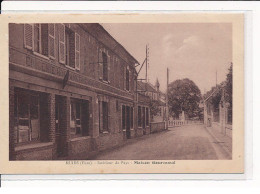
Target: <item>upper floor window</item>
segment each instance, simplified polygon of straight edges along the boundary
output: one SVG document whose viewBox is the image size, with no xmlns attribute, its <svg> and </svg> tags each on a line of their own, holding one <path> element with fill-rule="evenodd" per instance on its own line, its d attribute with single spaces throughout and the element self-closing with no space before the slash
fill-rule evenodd
<svg viewBox="0 0 260 194">
<path fill-rule="evenodd" d="M 103 65 L 103 79 L 104 81 L 108 81 L 108 63 L 107 54 L 103 52 L 102 51 Z"/>
<path fill-rule="evenodd" d="M 126 70 L 125 83 L 126 83 L 125 88 L 128 92 L 130 88 L 130 80 L 129 69 L 127 66 Z"/>
<path fill-rule="evenodd" d="M 59 62 L 65 65 L 74 69 L 80 70 L 80 38 L 79 34 L 75 32 L 71 29 L 63 24 L 59 24 L 59 29 L 58 27 L 59 35 Z"/>
<path fill-rule="evenodd" d="M 53 24 L 24 24 L 24 44 L 26 48 L 33 51 L 34 52 L 44 56 L 49 57 L 54 59 L 55 57 L 55 44 L 54 46 L 55 40 L 55 25 Z"/>
<path fill-rule="evenodd" d="M 101 51 L 100 49 L 99 54 L 99 79 L 104 81 L 109 82 L 109 69 L 110 57 L 105 51 Z"/>
</svg>

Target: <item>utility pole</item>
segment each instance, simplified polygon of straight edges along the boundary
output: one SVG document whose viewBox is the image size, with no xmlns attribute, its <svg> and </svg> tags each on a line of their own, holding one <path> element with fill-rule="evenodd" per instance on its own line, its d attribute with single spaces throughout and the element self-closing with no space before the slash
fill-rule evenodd
<svg viewBox="0 0 260 194">
<path fill-rule="evenodd" d="M 168 101 L 168 97 L 169 89 L 168 91 L 169 79 L 169 70 L 167 67 L 167 81 L 166 96 L 166 130 L 168 130 L 169 118 L 169 108 Z"/>
<path fill-rule="evenodd" d="M 146 44 L 146 84 L 148 81 L 148 71 L 147 73 L 148 69 L 148 47 Z"/>
<path fill-rule="evenodd" d="M 216 71 L 216 88 L 217 86 L 217 69 Z"/>
</svg>

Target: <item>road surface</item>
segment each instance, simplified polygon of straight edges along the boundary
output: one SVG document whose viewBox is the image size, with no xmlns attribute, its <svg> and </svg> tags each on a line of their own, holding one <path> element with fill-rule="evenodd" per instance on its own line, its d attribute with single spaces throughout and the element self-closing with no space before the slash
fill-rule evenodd
<svg viewBox="0 0 260 194">
<path fill-rule="evenodd" d="M 99 154 L 93 159 L 98 160 L 207 160 L 228 159 L 220 146 L 212 137 L 207 131 L 203 125 L 188 125 L 179 127 L 171 128 L 167 131 L 162 132 L 154 134 L 147 135 L 140 138 L 132 139 L 124 145 L 118 148 L 103 152 Z"/>
</svg>

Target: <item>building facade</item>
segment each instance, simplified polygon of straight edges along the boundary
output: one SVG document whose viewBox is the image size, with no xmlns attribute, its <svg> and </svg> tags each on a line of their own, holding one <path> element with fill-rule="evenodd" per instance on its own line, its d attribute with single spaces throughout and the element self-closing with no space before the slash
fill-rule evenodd
<svg viewBox="0 0 260 194">
<path fill-rule="evenodd" d="M 134 66 L 139 62 L 99 24 L 59 24 L 9 24 L 9 31 L 9 154 L 10 160 L 46 160 L 57 159 L 65 157 L 75 159 L 86 158 L 96 151 L 104 150 L 119 145 L 127 139 L 139 135 L 138 113 L 139 109 L 135 90 L 136 86 L 137 74 Z M 147 109 L 147 117 L 149 123 L 149 109 Z"/>
</svg>

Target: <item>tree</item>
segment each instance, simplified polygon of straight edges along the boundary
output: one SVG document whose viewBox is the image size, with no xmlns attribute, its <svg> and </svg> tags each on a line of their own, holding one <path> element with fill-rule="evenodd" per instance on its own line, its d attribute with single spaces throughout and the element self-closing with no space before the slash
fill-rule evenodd
<svg viewBox="0 0 260 194">
<path fill-rule="evenodd" d="M 201 93 L 199 89 L 195 83 L 191 80 L 187 78 L 181 80 L 180 79 L 173 82 L 169 84 L 169 111 L 172 117 L 179 118 L 179 113 L 180 115 L 182 111 L 185 111 L 186 115 L 190 118 L 198 117 L 199 112 L 199 105 L 201 98 Z"/>
<path fill-rule="evenodd" d="M 149 104 L 150 110 L 150 112 L 152 120 L 153 120 L 153 117 L 157 115 L 160 111 L 160 107 L 158 106 L 160 106 L 158 101 L 152 100 L 150 100 L 150 106 Z"/>
<path fill-rule="evenodd" d="M 231 63 L 228 74 L 227 73 L 226 79 L 225 92 L 226 92 L 225 96 L 225 100 L 230 104 L 230 108 L 232 109 L 232 76 L 233 68 L 233 64 Z"/>
</svg>

